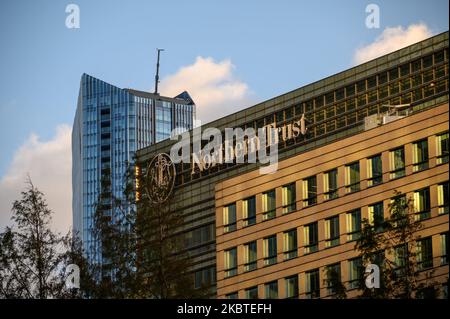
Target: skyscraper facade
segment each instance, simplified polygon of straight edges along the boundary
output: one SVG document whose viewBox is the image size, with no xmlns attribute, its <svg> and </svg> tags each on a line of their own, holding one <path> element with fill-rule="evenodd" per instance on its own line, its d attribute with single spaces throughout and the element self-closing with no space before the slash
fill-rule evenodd
<svg viewBox="0 0 450 319">
<path fill-rule="evenodd" d="M 101 248 L 93 235 L 95 206 L 99 197 L 101 177 L 107 170 L 111 177 L 111 196 L 120 197 L 123 191 L 125 174 L 132 164 L 135 151 L 170 137 L 171 131 L 175 129 L 179 132 L 191 129 L 195 118 L 195 104 L 186 91 L 174 98 L 165 97 L 155 94 L 129 89 L 122 89 L 83 73 L 81 80 L 76 113 L 73 126 L 72 139 L 72 181 L 73 197 L 72 201 L 73 219 L 73 230 L 83 242 L 83 247 L 90 260 L 101 261 Z M 114 218 L 114 209 L 111 204 L 105 203 L 110 208 L 106 213 Z"/>
</svg>

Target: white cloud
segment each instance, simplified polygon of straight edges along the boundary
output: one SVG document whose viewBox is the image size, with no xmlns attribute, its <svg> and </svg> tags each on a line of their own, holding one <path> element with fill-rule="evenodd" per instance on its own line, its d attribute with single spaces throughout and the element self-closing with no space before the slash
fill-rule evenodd
<svg viewBox="0 0 450 319">
<path fill-rule="evenodd" d="M 423 40 L 432 36 L 433 32 L 429 29 L 427 25 L 423 23 L 409 25 L 406 29 L 401 26 L 385 28 L 383 32 L 376 39 L 373 43 L 357 49 L 354 54 L 353 60 L 355 64 L 360 64 L 389 53 L 410 45 Z"/>
<path fill-rule="evenodd" d="M 71 229 L 72 219 L 71 201 L 72 197 L 71 186 L 71 128 L 67 125 L 63 124 L 56 127 L 56 133 L 49 141 L 41 141 L 39 137 L 35 134 L 31 134 L 27 140 L 16 152 L 11 163 L 8 168 L 5 175 L 0 180 L 0 230 L 10 222 L 12 202 L 17 199 L 20 199 L 20 192 L 26 187 L 27 174 L 29 174 L 35 186 L 44 193 L 46 199 L 50 209 L 54 212 L 52 226 L 54 230 L 64 233 Z"/>
<path fill-rule="evenodd" d="M 251 102 L 251 93 L 247 84 L 237 79 L 233 72 L 235 67 L 229 59 L 217 62 L 210 57 L 206 58 L 199 56 L 193 64 L 180 68 L 175 74 L 165 77 L 161 82 L 161 93 L 166 96 L 175 96 L 184 91 L 187 90 L 195 102 L 197 107 L 197 119 L 199 119 L 204 123 L 214 120 L 250 106 Z"/>
</svg>

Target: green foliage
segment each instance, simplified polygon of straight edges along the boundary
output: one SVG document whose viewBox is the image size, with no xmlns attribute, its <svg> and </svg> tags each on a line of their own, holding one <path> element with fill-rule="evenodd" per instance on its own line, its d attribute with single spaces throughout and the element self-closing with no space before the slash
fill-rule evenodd
<svg viewBox="0 0 450 319">
<path fill-rule="evenodd" d="M 48 207 L 43 194 L 32 183 L 28 178 L 27 187 L 21 194 L 21 199 L 14 201 L 12 209 L 12 214 L 13 227 L 7 227 L 5 231 L 0 234 L 0 298 L 66 298 L 72 296 L 65 288 L 65 278 L 64 273 L 67 260 L 66 252 L 71 242 L 70 234 L 62 236 L 52 231 L 50 225 L 52 212 Z"/>
<path fill-rule="evenodd" d="M 412 199 L 405 196 L 401 196 L 401 192 L 395 191 L 395 196 L 388 207 L 389 212 L 389 216 L 384 222 L 378 223 L 380 227 L 374 227 L 366 218 L 362 222 L 362 229 L 360 238 L 356 241 L 356 249 L 359 251 L 365 265 L 370 263 L 377 264 L 380 269 L 380 281 L 381 287 L 369 289 L 363 283 L 361 298 L 403 298 L 408 299 L 416 297 L 416 292 L 425 291 L 431 296 L 430 290 L 434 290 L 435 283 L 428 280 L 424 282 L 418 283 L 419 277 L 424 275 L 419 272 L 416 253 L 416 241 L 421 238 L 416 234 L 423 226 L 421 221 L 415 219 L 415 212 Z M 402 264 L 396 264 L 395 261 L 384 257 L 385 253 L 393 256 L 395 247 L 403 246 L 402 252 L 403 252 Z M 429 278 L 433 271 L 431 270 L 424 274 Z"/>
</svg>

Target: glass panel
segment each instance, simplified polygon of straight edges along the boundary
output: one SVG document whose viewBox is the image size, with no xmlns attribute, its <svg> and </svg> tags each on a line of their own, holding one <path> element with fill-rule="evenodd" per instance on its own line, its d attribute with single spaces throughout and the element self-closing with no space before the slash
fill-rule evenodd
<svg viewBox="0 0 450 319">
<path fill-rule="evenodd" d="M 263 220 L 268 220 L 274 218 L 276 214 L 276 213 L 275 190 L 271 190 L 271 191 L 263 193 L 262 196 L 262 204 Z"/>
<path fill-rule="evenodd" d="M 339 238 L 340 234 L 339 229 L 339 216 L 335 216 L 325 220 L 325 240 L 326 238 L 325 246 L 328 247 L 339 245 Z"/>
<path fill-rule="evenodd" d="M 346 166 L 346 191 L 348 192 L 352 192 L 359 191 L 360 189 L 360 182 L 359 165 L 359 161 L 354 163 Z"/>
<path fill-rule="evenodd" d="M 430 197 L 429 188 L 427 188 L 414 192 L 414 199 L 415 219 L 417 220 L 421 220 L 426 219 L 431 217 L 430 210 Z"/>
<path fill-rule="evenodd" d="M 317 269 L 310 271 L 306 272 L 306 283 L 305 281 L 306 287 L 306 298 L 310 299 L 311 298 L 319 298 L 320 296 L 320 288 L 319 269 Z"/>
<path fill-rule="evenodd" d="M 381 155 L 377 155 L 368 159 L 367 165 L 368 173 L 368 186 L 373 186 L 381 183 L 382 181 L 382 164 Z"/>
<path fill-rule="evenodd" d="M 252 225 L 256 223 L 256 200 L 255 196 L 243 200 L 242 206 L 243 210 L 243 225 L 244 227 Z"/>
<path fill-rule="evenodd" d="M 439 184 L 437 189 L 438 193 L 438 214 L 448 214 L 449 212 L 449 195 L 450 197 L 449 190 L 449 181 L 445 183 Z"/>
<path fill-rule="evenodd" d="M 263 249 L 264 265 L 266 266 L 271 265 L 277 262 L 277 251 L 276 236 L 274 235 L 269 237 L 268 237 L 263 240 Z"/>
<path fill-rule="evenodd" d="M 405 148 L 401 147 L 390 152 L 390 178 L 393 179 L 405 176 L 405 166 L 404 149 Z"/>
<path fill-rule="evenodd" d="M 291 277 L 285 278 L 285 284 L 286 294 L 285 292 L 286 298 L 298 298 L 299 293 L 298 286 L 298 276 L 293 276 Z"/>
<path fill-rule="evenodd" d="M 282 207 L 283 214 L 291 212 L 296 210 L 296 194 L 295 183 L 291 183 L 293 184 L 286 185 L 282 187 L 282 203 L 283 209 Z"/>
<path fill-rule="evenodd" d="M 303 206 L 305 207 L 316 204 L 317 200 L 317 185 L 316 176 L 313 176 L 303 180 Z"/>
<path fill-rule="evenodd" d="M 283 233 L 283 244 L 284 260 L 289 259 L 297 257 L 297 232 L 296 228 L 291 230 Z"/>
<path fill-rule="evenodd" d="M 232 204 L 224 207 L 223 221 L 224 227 L 224 232 L 236 231 L 236 204 L 234 203 Z"/>
<path fill-rule="evenodd" d="M 356 240 L 359 238 L 361 229 L 361 214 L 359 209 L 354 211 L 353 211 L 346 214 L 347 236 L 347 241 L 351 241 Z"/>
<path fill-rule="evenodd" d="M 315 252 L 318 250 L 318 224 L 319 223 L 315 222 L 304 226 L 304 253 L 307 254 Z"/>
<path fill-rule="evenodd" d="M 423 170 L 428 168 L 428 144 L 427 140 L 423 140 L 412 144 L 414 145 L 413 146 L 413 172 L 415 172 Z"/>
<path fill-rule="evenodd" d="M 245 272 L 255 270 L 257 267 L 257 245 L 256 241 L 254 241 L 244 245 L 244 270 Z"/>
<path fill-rule="evenodd" d="M 337 175 L 337 168 L 332 170 L 324 173 L 324 199 L 327 200 L 333 199 L 338 197 Z"/>
<path fill-rule="evenodd" d="M 226 250 L 224 253 L 224 263 L 225 263 L 224 267 L 225 273 L 225 277 L 230 277 L 236 275 L 237 275 L 237 248 L 231 248 L 233 249 Z"/>
</svg>

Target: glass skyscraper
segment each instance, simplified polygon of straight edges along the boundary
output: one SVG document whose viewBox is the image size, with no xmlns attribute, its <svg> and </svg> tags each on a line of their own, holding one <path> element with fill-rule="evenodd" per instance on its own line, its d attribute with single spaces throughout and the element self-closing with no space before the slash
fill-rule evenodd
<svg viewBox="0 0 450 319">
<path fill-rule="evenodd" d="M 130 89 L 122 89 L 95 78 L 83 73 L 81 80 L 78 100 L 72 135 L 72 189 L 73 231 L 82 239 L 83 247 L 91 261 L 101 262 L 101 248 L 92 233 L 94 222 L 95 206 L 99 197 L 101 176 L 108 169 L 111 176 L 111 196 L 120 197 L 123 191 L 125 174 L 132 162 L 135 151 L 170 137 L 171 131 L 175 129 L 180 132 L 192 128 L 195 117 L 195 105 L 188 93 L 184 92 L 173 98 L 164 97 L 159 95 Z M 109 214 L 114 215 L 114 210 L 112 206 Z"/>
</svg>

